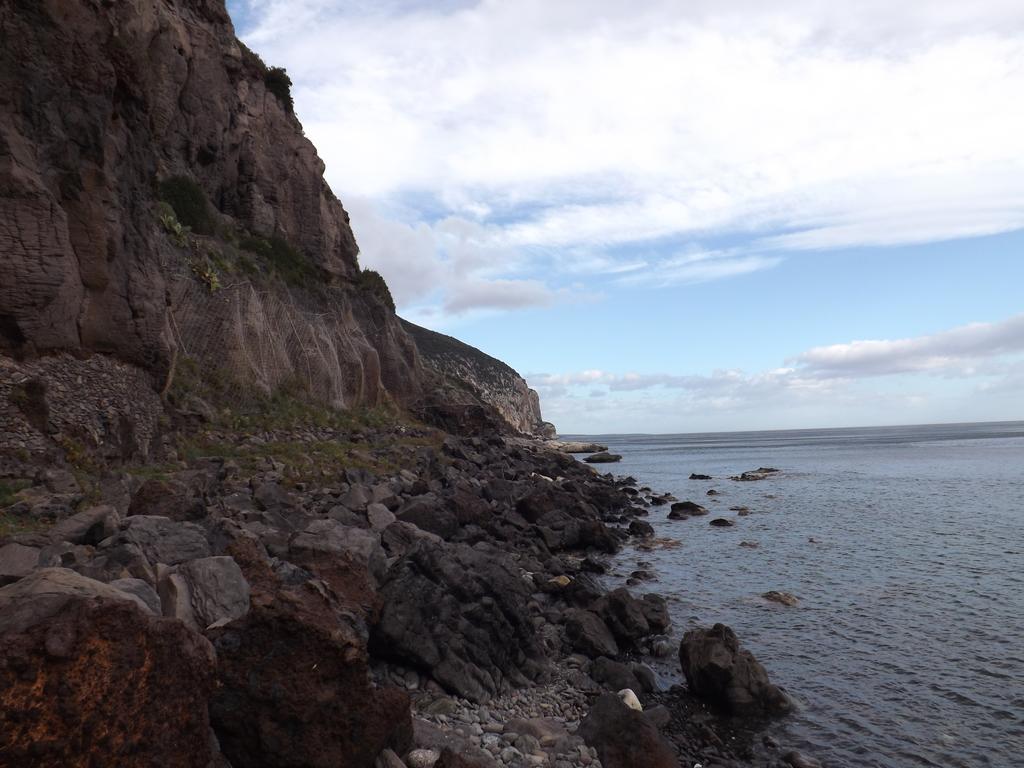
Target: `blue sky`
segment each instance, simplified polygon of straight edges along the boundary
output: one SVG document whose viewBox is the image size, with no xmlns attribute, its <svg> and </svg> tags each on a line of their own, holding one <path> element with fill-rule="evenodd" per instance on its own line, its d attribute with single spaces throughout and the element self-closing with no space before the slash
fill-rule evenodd
<svg viewBox="0 0 1024 768">
<path fill-rule="evenodd" d="M 363 264 L 384 273 L 404 317 L 461 338 L 515 366 L 541 394 L 544 413 L 565 433 L 662 432 L 1024 419 L 1024 7 L 1008 1 L 839 4 L 806 0 L 712 2 L 535 0 L 430 3 L 309 0 L 228 0 L 240 36 L 270 63 L 288 67 L 299 118 L 327 164 L 327 179 L 352 216 Z"/>
</svg>

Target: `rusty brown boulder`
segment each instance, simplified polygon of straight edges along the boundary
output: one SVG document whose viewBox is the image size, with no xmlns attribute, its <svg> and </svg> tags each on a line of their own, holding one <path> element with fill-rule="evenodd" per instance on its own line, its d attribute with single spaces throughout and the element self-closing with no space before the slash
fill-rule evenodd
<svg viewBox="0 0 1024 768">
<path fill-rule="evenodd" d="M 395 688 L 377 688 L 371 683 L 368 670 L 366 614 L 362 606 L 344 599 L 325 581 L 315 577 L 299 583 L 281 581 L 251 544 L 236 544 L 230 549 L 252 585 L 252 608 L 244 618 L 209 632 L 218 653 L 218 688 L 211 702 L 211 718 L 225 755 L 235 768 L 266 765 L 335 768 L 367 768 L 384 748 L 391 748 L 401 755 L 411 746 L 412 726 L 408 695 Z"/>
<path fill-rule="evenodd" d="M 42 593 L 36 583 L 46 579 L 46 573 L 0 589 L 0 766 L 72 768 L 102 765 L 134 767 L 205 768 L 216 754 L 210 736 L 207 702 L 213 683 L 214 656 L 209 642 L 176 620 L 156 617 L 144 612 L 132 597 L 116 598 L 117 590 L 72 573 L 70 586 L 53 579 Z M 88 595 L 89 584 L 96 585 L 98 597 Z"/>
</svg>

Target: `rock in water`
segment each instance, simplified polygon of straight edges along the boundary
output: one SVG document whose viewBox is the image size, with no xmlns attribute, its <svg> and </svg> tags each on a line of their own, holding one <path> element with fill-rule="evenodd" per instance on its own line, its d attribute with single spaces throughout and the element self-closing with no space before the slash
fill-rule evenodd
<svg viewBox="0 0 1024 768">
<path fill-rule="evenodd" d="M 381 589 L 382 611 L 371 638 L 375 652 L 424 670 L 449 691 L 478 702 L 486 701 L 506 681 L 518 686 L 537 676 L 545 659 L 527 608 L 530 591 L 507 555 L 497 550 L 486 550 L 424 539 L 417 542 L 390 571 Z"/>
<path fill-rule="evenodd" d="M 622 455 L 613 454 L 606 452 L 601 452 L 599 453 L 593 454 L 584 458 L 584 461 L 588 463 L 613 463 L 618 462 L 622 459 Z"/>
<path fill-rule="evenodd" d="M 702 516 L 708 514 L 708 510 L 702 506 L 691 501 L 674 502 L 670 508 L 669 519 L 685 519 L 691 516 Z"/>
<path fill-rule="evenodd" d="M 729 519 L 725 518 L 717 518 L 711 520 L 709 524 L 715 527 L 735 527 L 735 522 Z"/>
<path fill-rule="evenodd" d="M 796 606 L 799 602 L 798 598 L 790 593 L 772 590 L 764 593 L 761 596 L 763 599 L 791 607 Z"/>
<path fill-rule="evenodd" d="M 587 716 L 580 725 L 578 733 L 591 746 L 597 749 L 600 760 L 605 768 L 678 768 L 678 762 L 673 748 L 659 733 L 654 724 L 640 712 L 628 707 L 617 694 L 604 694 L 596 700 Z"/>
<path fill-rule="evenodd" d="M 685 634 L 679 648 L 680 663 L 690 689 L 694 694 L 722 705 L 734 713 L 746 715 L 774 715 L 789 712 L 792 708 L 792 702 L 782 689 L 770 683 L 767 672 L 749 651 L 741 648 L 734 632 L 728 627 L 720 623 L 709 629 L 694 629 Z"/>
<path fill-rule="evenodd" d="M 209 642 L 176 620 L 151 616 L 131 597 L 117 598 L 118 590 L 75 574 L 56 579 L 52 568 L 0 590 L 0 764 L 7 766 L 125 766 L 129 768 L 152 766 L 207 766 L 213 756 L 207 707 L 214 680 L 214 656 Z"/>
</svg>

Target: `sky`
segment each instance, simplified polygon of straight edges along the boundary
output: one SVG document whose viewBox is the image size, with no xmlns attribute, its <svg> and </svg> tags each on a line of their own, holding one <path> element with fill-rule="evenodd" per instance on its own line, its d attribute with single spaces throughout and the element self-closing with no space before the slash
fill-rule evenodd
<svg viewBox="0 0 1024 768">
<path fill-rule="evenodd" d="M 694 432 L 1024 419 L 1024 5 L 1017 0 L 863 0 L 857 3 L 807 0 L 439 0 L 227 0 L 239 35 L 270 64 L 288 68 L 298 117 L 326 164 L 326 178 L 350 214 L 364 265 L 385 275 L 402 316 L 472 344 L 514 366 L 540 394 L 544 415 L 564 433 Z"/>
</svg>

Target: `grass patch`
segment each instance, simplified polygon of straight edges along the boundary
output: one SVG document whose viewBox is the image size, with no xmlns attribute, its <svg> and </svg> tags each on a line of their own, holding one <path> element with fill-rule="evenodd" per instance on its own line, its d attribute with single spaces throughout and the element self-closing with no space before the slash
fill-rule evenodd
<svg viewBox="0 0 1024 768">
<path fill-rule="evenodd" d="M 358 283 L 359 287 L 363 290 L 371 293 L 376 296 L 393 312 L 395 311 L 395 304 L 389 288 L 385 280 L 381 274 L 376 271 L 368 269 L 364 269 L 359 273 Z"/>
<path fill-rule="evenodd" d="M 239 241 L 239 248 L 254 255 L 268 267 L 269 271 L 277 275 L 287 284 L 299 287 L 305 287 L 319 280 L 319 270 L 306 255 L 279 236 L 266 238 L 246 233 Z"/>
<path fill-rule="evenodd" d="M 288 114 L 293 114 L 294 110 L 294 103 L 291 93 L 292 81 L 284 68 L 278 67 L 268 67 L 264 75 L 264 82 L 268 91 L 275 96 L 285 109 Z"/>
<path fill-rule="evenodd" d="M 24 533 L 33 533 L 42 531 L 50 527 L 51 523 L 34 518 L 18 516 L 5 512 L 0 512 L 0 537 L 4 537 Z"/>
<path fill-rule="evenodd" d="M 17 494 L 26 488 L 31 487 L 32 483 L 30 480 L 4 480 L 0 482 L 0 509 L 6 508 L 15 503 Z"/>
</svg>

